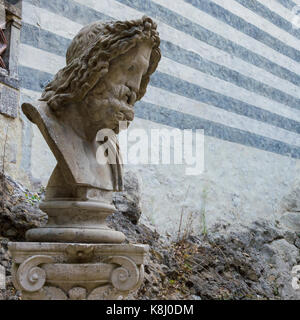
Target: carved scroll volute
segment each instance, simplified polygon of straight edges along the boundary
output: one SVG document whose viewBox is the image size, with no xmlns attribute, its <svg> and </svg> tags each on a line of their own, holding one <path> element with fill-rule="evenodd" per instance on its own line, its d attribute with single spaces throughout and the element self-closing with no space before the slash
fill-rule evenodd
<svg viewBox="0 0 300 320">
<path fill-rule="evenodd" d="M 29 292 L 34 292 L 40 290 L 44 285 L 46 281 L 46 273 L 39 265 L 47 263 L 53 263 L 54 259 L 49 256 L 40 255 L 36 255 L 25 260 L 19 267 L 15 275 L 15 281 L 20 289 Z"/>
<path fill-rule="evenodd" d="M 144 275 L 141 274 L 139 269 L 134 261 L 127 257 L 121 256 L 116 256 L 110 257 L 104 262 L 120 265 L 112 271 L 111 278 L 111 282 L 115 288 L 121 291 L 130 291 L 135 289 L 139 283 L 141 279 L 139 278 Z"/>
</svg>

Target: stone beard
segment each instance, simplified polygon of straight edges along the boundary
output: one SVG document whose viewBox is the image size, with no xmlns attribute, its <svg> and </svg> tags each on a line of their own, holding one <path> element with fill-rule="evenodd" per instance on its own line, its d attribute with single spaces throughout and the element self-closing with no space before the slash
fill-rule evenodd
<svg viewBox="0 0 300 320">
<path fill-rule="evenodd" d="M 58 162 L 47 187 L 48 195 L 55 198 L 59 194 L 69 198 L 74 197 L 74 187 L 83 186 L 110 191 L 121 191 L 123 187 L 122 178 L 123 174 L 122 161 L 116 136 L 110 138 L 109 148 L 115 159 L 108 159 L 108 164 L 98 164 L 96 157 L 97 151 L 101 145 L 96 138 L 100 129 L 111 129 L 115 134 L 119 134 L 119 121 L 127 121 L 128 125 L 134 118 L 134 103 L 144 95 L 148 84 L 150 75 L 154 72 L 160 59 L 159 38 L 155 24 L 150 18 L 144 17 L 142 19 L 123 22 L 118 21 L 105 23 L 97 22 L 83 28 L 73 40 L 67 52 L 67 66 L 58 72 L 54 79 L 45 89 L 39 102 L 35 104 L 23 104 L 22 109 L 30 120 L 37 124 Z"/>
</svg>

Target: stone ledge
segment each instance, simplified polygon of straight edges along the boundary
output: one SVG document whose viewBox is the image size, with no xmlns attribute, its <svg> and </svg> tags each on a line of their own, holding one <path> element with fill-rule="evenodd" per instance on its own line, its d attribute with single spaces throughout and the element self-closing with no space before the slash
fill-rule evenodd
<svg viewBox="0 0 300 320">
<path fill-rule="evenodd" d="M 116 255 L 125 254 L 132 255 L 132 259 L 137 263 L 144 263 L 144 255 L 148 253 L 149 249 L 149 245 L 133 244 L 90 244 L 70 243 L 30 242 L 9 242 L 9 249 L 13 257 L 17 263 L 21 263 L 28 257 L 34 254 L 38 255 L 39 254 L 47 252 L 47 255 L 55 256 L 62 255 L 66 258 L 70 255 L 69 250 L 74 250 L 76 251 L 85 250 L 88 248 L 93 248 L 94 257 L 105 255 Z"/>
<path fill-rule="evenodd" d="M 0 83 L 4 84 L 14 89 L 19 90 L 20 88 L 20 80 L 12 77 L 8 75 L 4 75 L 3 73 L 0 73 Z"/>
</svg>

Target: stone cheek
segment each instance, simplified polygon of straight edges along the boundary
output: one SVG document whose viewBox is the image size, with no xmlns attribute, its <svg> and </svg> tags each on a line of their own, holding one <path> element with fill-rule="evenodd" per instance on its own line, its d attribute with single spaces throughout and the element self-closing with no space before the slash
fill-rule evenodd
<svg viewBox="0 0 300 320">
<path fill-rule="evenodd" d="M 3 85 L 0 84 L 0 113 L 1 113 L 10 117 L 15 118 L 17 117 L 18 113 L 19 96 L 19 92 L 16 90 L 7 86 Z"/>
</svg>

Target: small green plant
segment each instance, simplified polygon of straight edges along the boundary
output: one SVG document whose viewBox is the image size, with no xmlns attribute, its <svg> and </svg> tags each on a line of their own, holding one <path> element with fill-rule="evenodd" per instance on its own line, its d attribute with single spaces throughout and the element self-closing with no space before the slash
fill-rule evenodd
<svg viewBox="0 0 300 320">
<path fill-rule="evenodd" d="M 33 206 L 38 202 L 41 200 L 40 196 L 36 193 L 32 195 L 30 195 L 26 193 L 25 192 L 25 197 L 27 202 L 29 203 Z"/>
<path fill-rule="evenodd" d="M 205 237 L 207 235 L 207 231 L 206 214 L 206 209 L 207 191 L 205 187 L 203 188 L 202 197 L 202 203 L 200 215 L 202 229 L 202 233 Z"/>
<path fill-rule="evenodd" d="M 183 240 L 182 239 L 182 234 L 181 236 L 182 230 L 183 221 L 184 209 L 185 209 L 184 204 L 181 208 L 180 220 L 178 229 L 177 234 L 177 241 Z M 190 188 L 191 186 L 189 185 L 187 189 L 186 193 L 184 197 L 184 202 L 185 202 L 189 193 Z M 186 233 L 186 227 L 184 233 Z"/>
<path fill-rule="evenodd" d="M 279 287 L 276 282 L 274 285 L 273 292 L 273 293 L 275 296 L 279 296 Z"/>
<path fill-rule="evenodd" d="M 189 238 L 189 236 L 193 234 L 194 232 L 194 223 L 196 215 L 197 215 L 197 211 L 192 211 L 190 212 L 189 212 L 186 219 L 185 226 L 183 232 L 183 236 L 182 234 L 181 240 L 184 241 Z"/>
<path fill-rule="evenodd" d="M 186 269 L 191 270 L 192 270 L 192 266 L 188 263 L 185 263 L 184 266 Z"/>
</svg>

